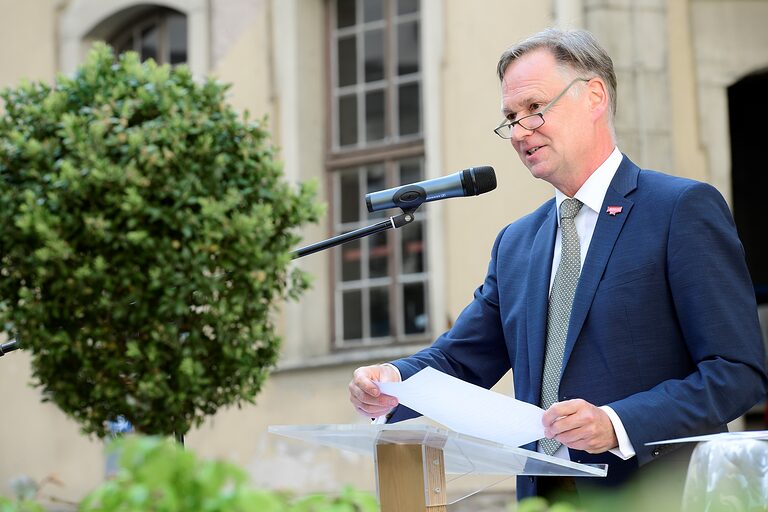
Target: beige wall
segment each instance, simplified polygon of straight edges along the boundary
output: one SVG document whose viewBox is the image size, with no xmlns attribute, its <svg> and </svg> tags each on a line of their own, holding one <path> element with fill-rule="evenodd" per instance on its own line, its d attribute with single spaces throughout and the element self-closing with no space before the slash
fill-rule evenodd
<svg viewBox="0 0 768 512">
<path fill-rule="evenodd" d="M 274 122 L 276 111 L 271 52 L 273 48 L 271 37 L 269 3 L 265 1 L 253 2 L 238 0 L 230 5 L 226 2 L 217 2 L 214 6 L 212 21 L 212 33 L 213 59 L 211 73 L 224 82 L 232 84 L 228 98 L 231 105 L 240 111 L 248 111 L 253 119 L 257 120 L 265 116 L 269 118 L 270 125 Z"/>
<path fill-rule="evenodd" d="M 672 170 L 678 175 L 704 181 L 709 179 L 709 166 L 702 143 L 699 114 L 697 108 L 696 77 L 695 73 L 696 67 L 692 36 L 692 28 L 689 22 L 690 12 L 688 2 L 678 1 L 670 2 L 668 14 L 669 54 L 671 112 L 674 158 L 674 166 Z"/>
<path fill-rule="evenodd" d="M 38 0 L 21 2 L 14 0 L 0 0 L 0 62 L 0 87 L 10 86 L 24 79 L 33 81 L 44 80 L 49 81 L 53 79 L 56 70 L 55 45 L 55 13 L 52 1 Z"/>
<path fill-rule="evenodd" d="M 445 93 L 442 108 L 442 148 L 445 173 L 477 165 L 491 165 L 496 170 L 498 189 L 481 197 L 444 202 L 445 222 L 441 243 L 447 270 L 446 281 L 448 301 L 445 315 L 454 319 L 471 298 L 472 291 L 482 282 L 490 256 L 490 250 L 496 235 L 503 226 L 534 209 L 554 193 L 552 187 L 545 183 L 535 181 L 519 160 L 510 143 L 497 137 L 492 130 L 501 120 L 500 88 L 496 73 L 496 63 L 503 50 L 516 41 L 550 24 L 549 9 L 528 4 L 524 16 L 519 2 L 497 0 L 484 2 L 482 10 L 465 2 L 445 2 L 445 57 L 441 77 Z"/>
<path fill-rule="evenodd" d="M 39 391 L 30 387 L 29 356 L 21 350 L 4 355 L 0 360 L 0 387 L 3 398 L 0 408 L 0 495 L 10 496 L 9 480 L 25 475 L 39 482 L 49 476 L 55 476 L 63 482 L 64 486 L 47 488 L 45 492 L 50 492 L 62 499 L 77 501 L 89 490 L 93 488 L 104 476 L 105 462 L 102 442 L 81 436 L 77 423 L 67 417 L 52 403 L 41 403 Z"/>
</svg>

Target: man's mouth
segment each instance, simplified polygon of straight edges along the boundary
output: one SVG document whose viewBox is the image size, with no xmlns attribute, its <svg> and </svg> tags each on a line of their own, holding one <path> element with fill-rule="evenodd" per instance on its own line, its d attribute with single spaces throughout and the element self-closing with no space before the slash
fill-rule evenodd
<svg viewBox="0 0 768 512">
<path fill-rule="evenodd" d="M 536 146 L 526 151 L 526 155 L 530 156 L 532 155 L 539 150 L 542 146 Z"/>
</svg>

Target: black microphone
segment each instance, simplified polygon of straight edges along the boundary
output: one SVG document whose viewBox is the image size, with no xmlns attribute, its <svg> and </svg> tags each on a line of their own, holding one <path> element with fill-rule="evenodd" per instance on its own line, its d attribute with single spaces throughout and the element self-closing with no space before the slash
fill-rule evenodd
<svg viewBox="0 0 768 512">
<path fill-rule="evenodd" d="M 398 207 L 404 210 L 414 209 L 426 202 L 456 197 L 473 196 L 485 193 L 494 190 L 497 185 L 495 174 L 493 168 L 489 166 L 482 166 L 469 168 L 447 176 L 436 178 L 372 193 L 366 194 L 366 203 L 369 213 L 390 208 Z"/>
</svg>

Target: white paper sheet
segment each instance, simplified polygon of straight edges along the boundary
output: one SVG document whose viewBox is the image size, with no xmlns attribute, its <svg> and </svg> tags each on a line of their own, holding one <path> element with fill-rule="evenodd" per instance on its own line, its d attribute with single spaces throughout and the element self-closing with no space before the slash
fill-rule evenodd
<svg viewBox="0 0 768 512">
<path fill-rule="evenodd" d="M 382 382 L 377 384 L 382 392 L 391 396 L 397 397 L 400 403 L 436 421 L 457 432 L 517 447 L 544 437 L 542 418 L 544 412 L 541 408 L 460 380 L 432 368 L 428 366 L 403 382 Z"/>
<path fill-rule="evenodd" d="M 764 430 L 762 431 L 753 431 L 727 432 L 683 438 L 652 442 L 646 443 L 647 446 L 665 444 L 681 443 L 707 441 L 718 440 L 734 440 L 745 439 L 768 440 L 768 431 Z"/>
</svg>

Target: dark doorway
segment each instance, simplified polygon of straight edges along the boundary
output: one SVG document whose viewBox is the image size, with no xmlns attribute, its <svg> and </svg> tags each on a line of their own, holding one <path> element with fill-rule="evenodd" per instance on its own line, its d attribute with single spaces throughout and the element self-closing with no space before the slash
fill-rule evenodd
<svg viewBox="0 0 768 512">
<path fill-rule="evenodd" d="M 728 95 L 732 165 L 731 170 L 733 201 L 733 213 L 740 237 L 745 248 L 747 262 L 755 288 L 758 304 L 768 304 L 768 201 L 766 194 L 768 187 L 768 134 L 765 127 L 768 116 L 768 69 L 748 75 L 728 88 Z"/>
</svg>

